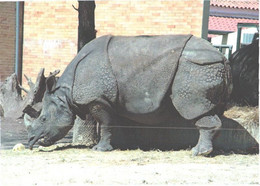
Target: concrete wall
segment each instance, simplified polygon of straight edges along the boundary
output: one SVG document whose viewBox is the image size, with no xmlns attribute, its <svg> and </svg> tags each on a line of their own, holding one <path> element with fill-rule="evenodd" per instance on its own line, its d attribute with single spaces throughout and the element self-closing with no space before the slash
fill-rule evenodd
<svg viewBox="0 0 260 186">
<path fill-rule="evenodd" d="M 189 149 L 197 144 L 199 137 L 199 132 L 196 128 L 194 124 L 184 120 L 180 120 L 180 121 L 170 124 L 154 126 L 145 126 L 139 125 L 135 126 L 133 123 L 125 121 L 123 123 L 128 125 L 131 127 L 117 127 L 113 128 L 113 133 L 112 144 L 114 148 L 131 149 L 139 148 L 144 150 L 157 149 L 166 150 L 170 150 Z M 215 150 L 228 152 L 233 151 L 237 153 L 258 153 L 259 147 L 259 127 L 258 123 L 253 124 L 246 126 L 248 127 L 243 126 L 236 121 L 225 117 L 221 117 L 222 122 L 222 126 L 219 131 L 216 135 L 213 141 L 213 145 Z"/>
<path fill-rule="evenodd" d="M 15 19 L 16 3 L 14 2 L 0 2 L 0 82 L 4 81 L 7 77 L 13 73 L 14 73 L 15 55 Z"/>
</svg>

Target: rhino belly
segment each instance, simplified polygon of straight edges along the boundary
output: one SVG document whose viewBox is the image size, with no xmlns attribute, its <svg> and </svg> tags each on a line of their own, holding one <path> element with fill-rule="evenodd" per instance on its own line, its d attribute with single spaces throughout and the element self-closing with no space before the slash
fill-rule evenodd
<svg viewBox="0 0 260 186">
<path fill-rule="evenodd" d="M 127 111 L 126 109 L 121 107 L 117 107 L 117 112 L 120 117 L 123 117 L 135 122 L 143 124 L 154 125 L 159 125 L 170 124 L 170 123 L 178 121 L 178 118 L 179 120 L 181 116 L 178 113 L 174 107 L 170 98 L 171 97 L 167 97 L 163 102 L 157 109 L 152 112 L 146 113 L 139 113 Z"/>
</svg>

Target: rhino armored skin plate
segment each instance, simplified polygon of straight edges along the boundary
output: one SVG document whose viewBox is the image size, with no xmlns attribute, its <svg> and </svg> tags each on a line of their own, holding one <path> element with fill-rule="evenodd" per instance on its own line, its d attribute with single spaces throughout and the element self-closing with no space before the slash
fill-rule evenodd
<svg viewBox="0 0 260 186">
<path fill-rule="evenodd" d="M 176 113 L 185 119 L 193 122 L 198 129 L 200 134 L 197 145 L 192 150 L 193 156 L 209 154 L 213 149 L 212 140 L 215 133 L 222 126 L 219 116 L 223 114 L 226 102 L 231 92 L 232 87 L 230 71 L 230 67 L 225 57 L 206 41 L 191 35 L 138 36 L 133 37 L 108 35 L 100 37 L 85 45 L 64 71 L 60 78 L 56 81 L 55 74 L 49 76 L 46 81 L 46 90 L 43 100 L 43 106 L 40 116 L 34 120 L 28 117 L 24 118 L 28 132 L 30 149 L 38 141 L 39 145 L 48 146 L 65 136 L 72 127 L 76 116 L 82 119 L 90 118 L 99 123 L 100 127 L 100 140 L 92 149 L 100 151 L 109 151 L 113 149 L 111 145 L 111 128 L 115 126 L 118 118 L 122 117 L 138 123 L 150 125 L 157 125 L 164 122 L 172 122 L 176 117 Z"/>
</svg>

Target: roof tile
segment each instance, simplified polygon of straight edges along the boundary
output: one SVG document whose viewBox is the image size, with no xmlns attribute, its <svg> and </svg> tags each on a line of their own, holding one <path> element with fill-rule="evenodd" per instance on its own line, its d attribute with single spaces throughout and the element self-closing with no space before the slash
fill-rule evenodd
<svg viewBox="0 0 260 186">
<path fill-rule="evenodd" d="M 240 18 L 236 18 L 222 17 L 210 16 L 209 19 L 209 25 L 208 29 L 216 31 L 216 30 L 221 31 L 226 31 L 235 32 L 237 29 L 237 24 L 240 23 L 259 23 L 259 20 L 247 19 Z"/>
<path fill-rule="evenodd" d="M 216 6 L 220 7 L 233 8 L 246 9 L 255 10 L 259 10 L 259 0 L 238 0 L 240 1 L 236 0 L 211 0 L 211 6 Z"/>
</svg>

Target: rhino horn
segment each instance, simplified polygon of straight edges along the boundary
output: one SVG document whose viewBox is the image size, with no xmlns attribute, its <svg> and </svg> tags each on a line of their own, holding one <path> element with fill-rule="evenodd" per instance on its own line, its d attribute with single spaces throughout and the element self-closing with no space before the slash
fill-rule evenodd
<svg viewBox="0 0 260 186">
<path fill-rule="evenodd" d="M 32 118 L 27 114 L 25 114 L 24 117 L 24 123 L 27 129 L 29 129 L 32 125 L 32 123 L 34 119 Z"/>
<path fill-rule="evenodd" d="M 55 76 L 61 71 L 59 70 L 55 70 L 54 72 L 50 73 L 49 77 L 47 77 L 46 82 L 46 86 L 47 92 L 51 93 L 58 89 L 60 87 L 56 87 L 57 78 Z"/>
</svg>

